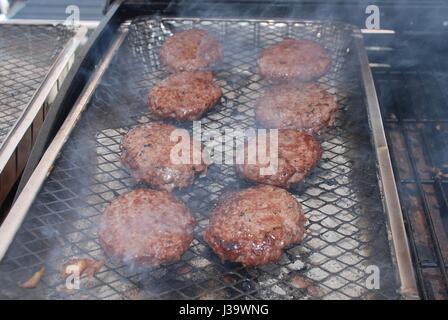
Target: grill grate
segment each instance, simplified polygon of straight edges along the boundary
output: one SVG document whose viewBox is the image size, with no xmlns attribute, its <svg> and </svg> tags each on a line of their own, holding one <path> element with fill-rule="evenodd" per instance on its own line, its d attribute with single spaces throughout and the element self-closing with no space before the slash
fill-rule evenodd
<svg viewBox="0 0 448 320">
<path fill-rule="evenodd" d="M 357 61 L 351 41 L 354 30 L 349 25 L 324 23 L 242 21 L 175 19 L 157 21 L 139 17 L 129 25 L 129 34 L 97 88 L 91 101 L 63 149 L 0 266 L 0 296 L 11 298 L 77 298 L 138 299 L 145 298 L 204 299 L 208 298 L 237 299 L 301 299 L 398 298 L 394 269 L 392 263 L 378 184 L 374 150 L 371 145 L 366 110 L 361 92 Z M 195 240 L 180 262 L 149 270 L 141 270 L 133 266 L 108 263 L 92 280 L 83 279 L 80 290 L 68 291 L 59 275 L 61 267 L 67 259 L 86 257 L 105 259 L 97 239 L 97 226 L 102 210 L 116 196 L 136 187 L 135 183 L 119 162 L 119 141 L 132 125 L 152 121 L 146 112 L 146 96 L 150 87 L 164 78 L 166 74 L 159 64 L 158 53 L 160 46 L 172 32 L 197 26 L 209 29 L 220 37 L 225 49 L 225 61 L 215 72 L 215 77 L 221 84 L 224 96 L 220 104 L 202 118 L 202 129 L 247 128 L 254 125 L 253 103 L 266 86 L 256 73 L 255 59 L 263 47 L 280 41 L 283 36 L 313 39 L 322 43 L 330 50 L 333 60 L 331 72 L 318 81 L 339 99 L 340 112 L 335 127 L 319 137 L 324 150 L 322 161 L 305 183 L 292 191 L 302 203 L 308 219 L 308 233 L 302 244 L 288 247 L 279 263 L 255 268 L 245 268 L 237 264 L 220 262 L 201 237 L 208 220 L 208 215 L 219 196 L 227 191 L 248 187 L 250 183 L 239 180 L 231 166 L 213 165 L 206 176 L 196 180 L 193 186 L 177 193 L 190 207 L 196 218 Z M 16 283 L 25 278 L 43 264 L 47 266 L 47 273 L 36 290 L 21 290 Z M 372 264 L 380 268 L 380 289 L 368 289 L 366 268 Z"/>
<path fill-rule="evenodd" d="M 0 144 L 2 143 L 17 121 L 48 73 L 52 65 L 68 40 L 73 36 L 73 32 L 62 26 L 36 25 L 22 25 L 4 24 L 0 26 L 0 88 Z"/>
<path fill-rule="evenodd" d="M 445 64 L 441 60 L 434 64 L 432 60 L 432 64 L 407 67 L 399 66 L 388 69 L 376 70 L 375 76 L 389 143 L 401 200 L 404 215 L 406 220 L 422 296 L 427 299 L 448 299 L 448 196 L 448 160 L 447 156 L 448 116 L 446 105 L 448 98 L 444 89 L 448 83 Z M 415 61 L 415 57 L 401 57 L 405 61 Z M 415 52 L 409 48 L 404 47 L 399 51 Z M 437 71 L 433 68 L 437 64 Z"/>
</svg>

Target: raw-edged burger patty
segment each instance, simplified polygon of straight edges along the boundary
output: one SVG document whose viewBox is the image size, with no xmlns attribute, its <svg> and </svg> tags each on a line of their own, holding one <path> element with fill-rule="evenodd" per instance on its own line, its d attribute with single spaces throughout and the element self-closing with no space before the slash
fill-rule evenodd
<svg viewBox="0 0 448 320">
<path fill-rule="evenodd" d="M 112 201 L 106 208 L 101 217 L 99 235 L 100 243 L 107 256 L 125 263 L 133 263 L 139 266 L 154 266 L 179 260 L 190 244 L 193 239 L 194 219 L 187 207 L 169 192 L 146 189 L 137 189 L 121 195 Z"/>
<path fill-rule="evenodd" d="M 206 171 L 206 166 L 202 160 L 193 161 L 194 150 L 196 150 L 196 154 L 201 154 L 201 146 L 199 142 L 193 144 L 193 139 L 190 139 L 190 158 L 184 163 L 171 159 L 171 153 L 180 140 L 171 141 L 170 137 L 173 131 L 178 128 L 171 125 L 156 122 L 138 126 L 130 130 L 123 138 L 121 144 L 121 160 L 124 165 L 129 168 L 133 177 L 138 181 L 142 181 L 154 187 L 170 191 L 175 188 L 180 188 L 188 186 L 192 184 L 197 173 Z M 185 130 L 184 134 L 189 134 Z"/>
<path fill-rule="evenodd" d="M 324 88 L 317 84 L 295 84 L 291 85 L 282 85 L 273 87 L 257 100 L 255 111 L 257 122 L 266 128 L 285 128 L 301 130 L 317 133 L 326 127 L 333 125 L 336 117 L 336 113 L 338 109 L 336 100 L 334 96 L 327 92 Z"/>
<path fill-rule="evenodd" d="M 323 76 L 329 71 L 331 64 L 331 58 L 326 49 L 320 44 L 310 40 L 285 38 L 284 40 L 263 50 L 258 60 L 259 71 L 262 77 L 274 82 L 301 81 L 305 82 L 317 79 Z"/>
<path fill-rule="evenodd" d="M 273 165 L 273 172 L 268 174 L 260 169 L 267 168 L 274 163 L 269 162 L 271 151 L 271 147 L 276 145 L 272 142 L 275 136 L 268 133 L 259 137 L 265 141 L 261 142 L 255 137 L 250 139 L 244 148 L 245 156 L 244 164 L 236 164 L 238 174 L 247 179 L 257 182 L 287 188 L 294 184 L 302 181 L 311 171 L 316 166 L 320 159 L 322 151 L 319 142 L 311 135 L 304 132 L 288 129 L 279 129 L 277 137 L 277 166 L 276 171 Z M 264 162 L 259 157 L 252 159 L 251 164 L 248 158 L 248 144 L 252 144 L 257 146 L 258 151 L 260 142 L 266 149 L 265 155 L 267 156 Z"/>
<path fill-rule="evenodd" d="M 200 29 L 189 29 L 189 30 L 178 32 L 166 40 L 161 49 L 160 54 L 161 61 L 172 71 L 176 72 L 187 71 L 204 70 L 208 69 L 214 64 L 220 61 L 222 57 L 222 47 L 218 40 L 206 30 Z"/>
<path fill-rule="evenodd" d="M 163 119 L 186 120 L 196 120 L 218 102 L 222 94 L 219 85 L 213 82 L 213 76 L 211 72 L 198 72 L 184 72 L 170 76 L 157 85 L 151 90 L 148 100 L 148 104 L 150 112 L 158 117 Z"/>
<path fill-rule="evenodd" d="M 205 232 L 204 238 L 221 259 L 240 263 L 246 266 L 251 266 L 267 264 L 279 260 L 285 247 L 291 244 L 301 241 L 304 235 L 305 216 L 299 202 L 286 190 L 272 186 L 264 185 L 246 189 L 226 196 L 220 200 L 211 217 L 209 226 Z"/>
</svg>

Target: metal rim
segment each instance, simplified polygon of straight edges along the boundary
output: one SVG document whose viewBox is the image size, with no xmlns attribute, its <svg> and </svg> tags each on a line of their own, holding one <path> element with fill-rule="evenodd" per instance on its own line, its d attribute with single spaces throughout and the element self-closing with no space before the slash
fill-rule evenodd
<svg viewBox="0 0 448 320">
<path fill-rule="evenodd" d="M 362 35 L 358 32 L 355 36 L 355 43 L 361 63 L 361 71 L 364 84 L 369 120 L 372 132 L 373 141 L 377 156 L 379 176 L 383 198 L 383 204 L 388 217 L 388 227 L 391 234 L 393 256 L 395 257 L 400 283 L 400 293 L 404 298 L 413 299 L 418 299 L 419 297 L 412 260 L 411 256 L 399 199 L 391 162 L 390 156 L 383 125 L 377 96 L 373 81 L 373 77 L 369 67 L 367 55 L 364 49 Z"/>
</svg>

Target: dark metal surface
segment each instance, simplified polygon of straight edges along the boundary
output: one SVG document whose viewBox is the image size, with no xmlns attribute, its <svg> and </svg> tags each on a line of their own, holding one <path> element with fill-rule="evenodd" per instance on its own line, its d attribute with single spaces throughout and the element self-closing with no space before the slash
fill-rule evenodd
<svg viewBox="0 0 448 320">
<path fill-rule="evenodd" d="M 66 43 L 73 36 L 73 32 L 62 26 L 36 25 L 22 25 L 0 24 L 0 145 L 17 121 L 35 93 L 49 72 L 53 64 Z"/>
<path fill-rule="evenodd" d="M 396 178 L 402 204 L 403 213 L 407 223 L 409 236 L 422 296 L 427 299 L 448 299 L 448 293 L 448 169 L 448 113 L 446 88 L 448 84 L 448 64 L 445 59 L 446 45 L 439 37 L 433 39 L 428 38 L 397 43 L 387 61 L 392 67 L 375 69 L 374 74 L 388 139 L 394 164 Z"/>
<path fill-rule="evenodd" d="M 283 299 L 326 298 L 344 299 L 353 298 L 398 298 L 396 281 L 387 236 L 386 224 L 378 184 L 374 150 L 370 143 L 370 136 L 356 56 L 353 52 L 352 39 L 354 29 L 345 24 L 296 23 L 247 21 L 165 20 L 160 22 L 138 17 L 129 27 L 129 34 L 100 83 L 89 105 L 63 149 L 0 266 L 0 297 L 9 298 L 198 298 Z M 71 258 L 91 257 L 106 260 L 97 240 L 98 220 L 104 207 L 116 196 L 137 186 L 119 161 L 119 141 L 131 126 L 151 120 L 146 108 L 146 98 L 149 88 L 167 75 L 159 63 L 158 52 L 161 44 L 173 32 L 195 26 L 210 29 L 224 42 L 225 61 L 215 72 L 215 77 L 221 84 L 224 94 L 222 102 L 202 118 L 202 129 L 246 128 L 254 126 L 253 111 L 254 102 L 268 85 L 256 74 L 255 59 L 262 48 L 279 41 L 285 36 L 314 39 L 324 44 L 332 54 L 333 64 L 330 73 L 319 80 L 330 92 L 336 95 L 340 109 L 336 127 L 318 137 L 324 149 L 322 161 L 305 183 L 292 191 L 302 203 L 308 219 L 306 237 L 302 243 L 288 248 L 279 263 L 256 268 L 245 268 L 235 264 L 221 263 L 202 239 L 202 232 L 208 221 L 208 216 L 218 197 L 228 191 L 246 187 L 251 184 L 237 179 L 232 166 L 212 165 L 207 175 L 196 180 L 193 186 L 176 193 L 193 211 L 198 224 L 193 243 L 180 262 L 149 270 L 140 270 L 131 266 L 108 263 L 92 280 L 82 279 L 80 290 L 67 290 L 60 274 L 62 265 Z M 48 271 L 37 289 L 31 290 L 20 289 L 16 283 L 25 279 L 44 264 Z M 367 289 L 367 266 L 377 266 L 380 271 L 380 289 Z"/>
</svg>

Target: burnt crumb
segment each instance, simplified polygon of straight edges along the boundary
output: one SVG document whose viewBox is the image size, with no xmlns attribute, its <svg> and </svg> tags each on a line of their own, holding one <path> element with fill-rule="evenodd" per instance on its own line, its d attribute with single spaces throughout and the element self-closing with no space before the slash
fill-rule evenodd
<svg viewBox="0 0 448 320">
<path fill-rule="evenodd" d="M 22 288 L 29 289 L 31 289 L 36 288 L 39 283 L 44 275 L 46 270 L 46 268 L 45 267 L 41 267 L 38 271 L 33 274 L 28 280 L 21 284 L 18 285 Z"/>
<path fill-rule="evenodd" d="M 88 275 L 89 278 L 91 278 L 100 271 L 104 264 L 104 261 L 100 261 L 92 259 L 84 258 L 80 258 L 78 259 L 73 259 L 66 263 L 63 267 L 61 272 L 61 276 L 65 278 L 72 274 L 74 268 L 76 268 L 80 276 L 84 274 Z"/>
</svg>

